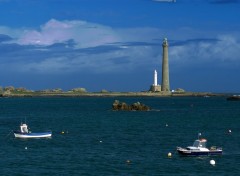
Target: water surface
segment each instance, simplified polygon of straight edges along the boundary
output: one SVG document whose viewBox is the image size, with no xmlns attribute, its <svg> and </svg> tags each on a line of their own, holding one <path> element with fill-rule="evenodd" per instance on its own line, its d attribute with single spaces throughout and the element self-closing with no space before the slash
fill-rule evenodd
<svg viewBox="0 0 240 176">
<path fill-rule="evenodd" d="M 128 97 L 94 98 L 79 97 L 81 98 L 0 98 L 0 124 L 1 156 L 0 161 L 1 175 L 99 175 L 120 175 L 125 176 L 132 175 L 136 176 L 157 175 L 240 175 L 240 132 L 239 128 L 240 120 L 240 102 L 226 101 L 225 97 L 211 97 L 207 98 L 199 97 L 143 98 L 136 97 L 132 98 Z M 192 144 L 200 131 L 208 141 L 208 146 L 215 145 L 224 147 L 224 154 L 220 157 L 181 157 L 176 154 L 176 146 L 184 147 Z M 11 131 L 17 129 L 20 123 L 26 121 L 33 132 L 49 130 L 53 130 L 53 137 L 49 139 L 31 139 L 25 140 L 15 139 Z M 111 106 L 115 99 L 131 104 L 138 101 L 152 107 L 154 111 L 143 112 L 131 111 L 133 112 L 112 111 Z M 217 162 L 215 166 L 208 164 L 212 158 Z M 172 153 L 172 158 L 167 157 L 168 152 Z M 227 133 L 230 128 L 232 133 Z M 62 130 L 66 133 L 61 134 Z"/>
</svg>

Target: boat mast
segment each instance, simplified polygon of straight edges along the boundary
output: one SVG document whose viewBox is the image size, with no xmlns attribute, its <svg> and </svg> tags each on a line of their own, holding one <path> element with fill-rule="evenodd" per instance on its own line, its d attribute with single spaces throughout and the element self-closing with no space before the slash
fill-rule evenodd
<svg viewBox="0 0 240 176">
<path fill-rule="evenodd" d="M 200 139 L 201 133 L 198 133 L 198 141 Z"/>
</svg>

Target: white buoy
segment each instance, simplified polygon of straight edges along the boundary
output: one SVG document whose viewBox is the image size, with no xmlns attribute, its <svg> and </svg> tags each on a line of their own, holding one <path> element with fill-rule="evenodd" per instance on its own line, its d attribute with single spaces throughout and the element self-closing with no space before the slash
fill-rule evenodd
<svg viewBox="0 0 240 176">
<path fill-rule="evenodd" d="M 99 142 L 102 143 L 101 139 Z"/>
<path fill-rule="evenodd" d="M 171 156 L 172 158 L 172 153 L 170 151 L 168 154 L 169 159 Z"/>
<path fill-rule="evenodd" d="M 25 150 L 27 150 L 27 147 L 25 147 Z"/>
<path fill-rule="evenodd" d="M 228 131 L 230 134 L 232 132 L 230 128 Z"/>
<path fill-rule="evenodd" d="M 215 160 L 210 160 L 210 164 L 213 165 L 215 165 Z"/>
<path fill-rule="evenodd" d="M 129 164 L 131 163 L 131 160 L 126 160 L 126 163 Z"/>
<path fill-rule="evenodd" d="M 168 127 L 168 124 L 166 124 L 166 127 Z"/>
</svg>

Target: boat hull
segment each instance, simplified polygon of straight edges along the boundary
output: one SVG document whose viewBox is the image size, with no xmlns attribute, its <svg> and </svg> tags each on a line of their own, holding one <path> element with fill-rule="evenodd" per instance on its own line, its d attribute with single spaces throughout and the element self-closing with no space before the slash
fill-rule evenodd
<svg viewBox="0 0 240 176">
<path fill-rule="evenodd" d="M 182 148 L 178 148 L 177 150 L 180 155 L 183 156 L 211 156 L 218 155 L 222 155 L 222 150 L 219 149 L 215 150 L 203 151 L 199 151 L 187 150 Z"/>
<path fill-rule="evenodd" d="M 28 133 L 14 132 L 15 137 L 18 138 L 50 138 L 52 136 L 52 132 L 48 132 L 36 133 Z"/>
</svg>

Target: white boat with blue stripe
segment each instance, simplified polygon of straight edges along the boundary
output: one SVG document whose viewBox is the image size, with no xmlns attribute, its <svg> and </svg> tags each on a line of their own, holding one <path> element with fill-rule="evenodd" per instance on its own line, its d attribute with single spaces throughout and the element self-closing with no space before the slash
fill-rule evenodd
<svg viewBox="0 0 240 176">
<path fill-rule="evenodd" d="M 16 138 L 50 138 L 52 136 L 52 132 L 51 131 L 43 132 L 37 132 L 33 133 L 28 130 L 28 127 L 26 123 L 22 123 L 20 126 L 20 131 L 14 131 L 14 134 Z"/>
<path fill-rule="evenodd" d="M 202 138 L 194 141 L 193 146 L 189 146 L 185 148 L 179 147 L 177 147 L 177 150 L 180 155 L 185 156 L 207 156 L 218 155 L 222 155 L 223 149 L 215 146 L 212 146 L 209 150 L 206 146 L 207 140 Z"/>
</svg>

